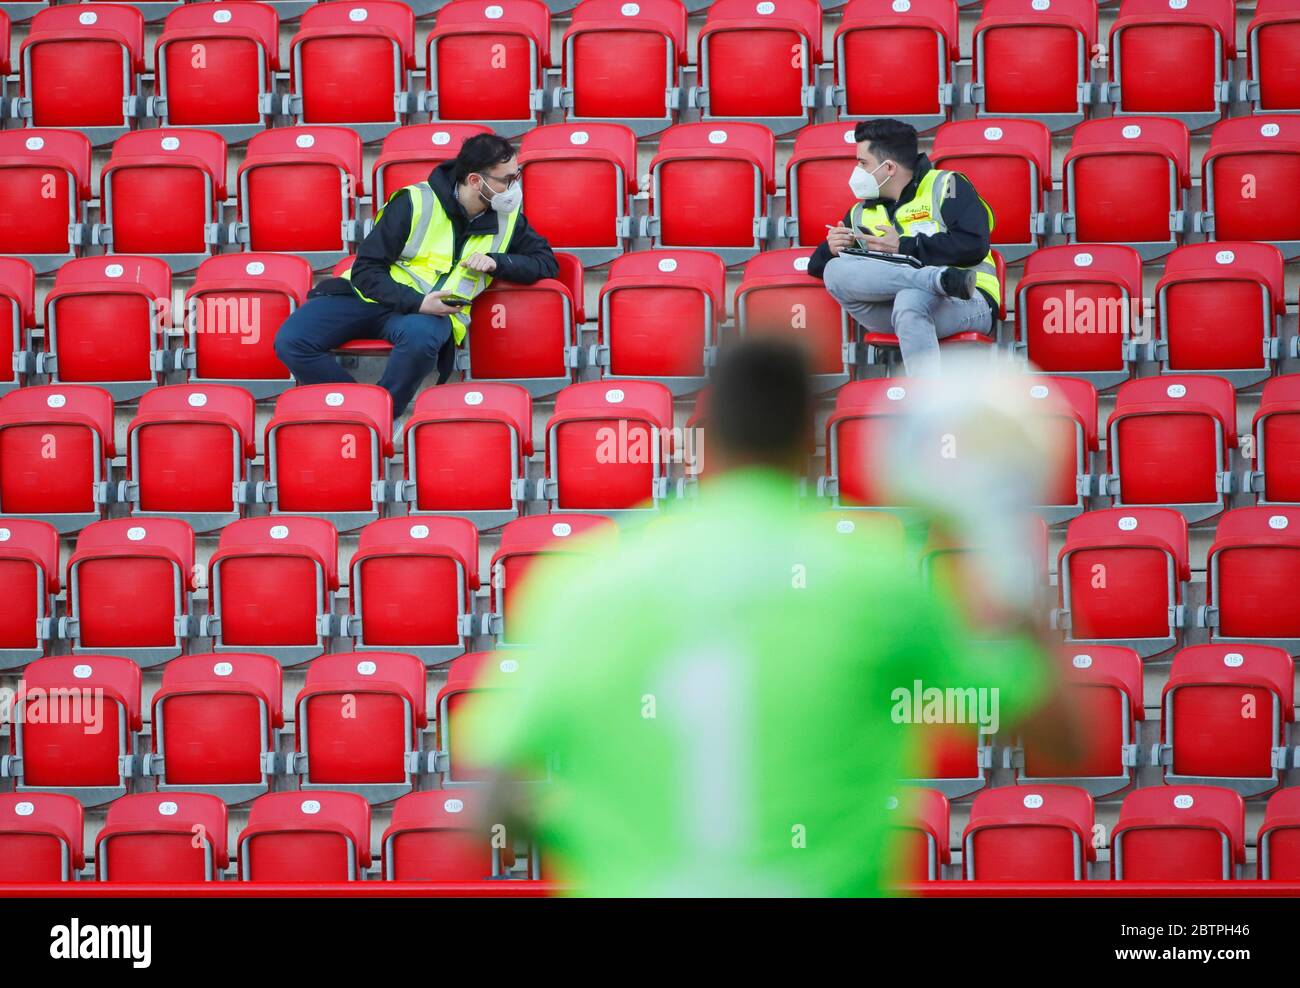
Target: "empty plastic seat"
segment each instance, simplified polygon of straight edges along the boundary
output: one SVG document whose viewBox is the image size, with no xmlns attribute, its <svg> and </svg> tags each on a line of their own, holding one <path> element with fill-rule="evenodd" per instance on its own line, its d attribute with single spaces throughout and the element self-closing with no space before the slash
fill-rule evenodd
<svg viewBox="0 0 1300 988">
<path fill-rule="evenodd" d="M 627 380 L 614 382 L 592 381 L 569 386 L 558 394 L 554 411 L 546 425 L 546 476 L 539 493 L 550 503 L 550 511 L 616 511 L 654 509 L 667 494 L 668 461 L 672 451 L 672 395 L 668 388 L 657 382 Z"/>
<path fill-rule="evenodd" d="M 12 72 L 10 53 L 11 29 L 11 18 L 5 10 L 0 9 L 0 75 L 8 75 Z"/>
<path fill-rule="evenodd" d="M 1259 493 L 1259 504 L 1284 503 L 1300 503 L 1300 376 L 1287 375 L 1270 379 L 1264 386 L 1259 407 L 1252 422 L 1253 448 L 1253 469 L 1243 473 L 1243 491 Z"/>
<path fill-rule="evenodd" d="M 967 880 L 1012 882 L 1075 881 L 1087 880 L 1089 863 L 1097 857 L 1093 841 L 1094 813 L 1092 796 L 1084 789 L 1062 785 L 1036 785 L 985 790 L 975 796 L 963 837 L 963 864 Z"/>
<path fill-rule="evenodd" d="M 227 0 L 221 3 L 187 3 L 168 14 L 154 50 L 157 97 L 151 101 L 151 115 L 159 117 L 165 126 L 196 126 L 217 128 L 230 140 L 244 139 L 269 124 L 271 115 L 280 108 L 272 104 L 274 88 L 273 73 L 279 70 L 279 17 L 273 5 L 245 0 Z"/>
<path fill-rule="evenodd" d="M 436 123 L 411 125 L 392 130 L 384 139 L 378 157 L 373 165 L 371 189 L 375 203 L 385 203 L 393 193 L 409 185 L 427 181 L 432 170 L 439 164 L 454 157 L 467 137 L 491 132 L 490 128 L 472 123 Z"/>
<path fill-rule="evenodd" d="M 356 131 L 339 127 L 279 127 L 256 134 L 248 141 L 247 154 L 236 175 L 240 222 L 235 229 L 238 240 L 253 251 L 278 251 L 303 254 L 316 270 L 326 268 L 335 263 L 357 237 L 358 198 L 363 194 L 362 143 Z"/>
<path fill-rule="evenodd" d="M 334 627 L 330 617 L 334 591 L 338 590 L 337 530 L 327 521 L 315 518 L 261 518 L 234 521 L 222 529 L 218 547 L 209 564 L 209 614 L 203 622 L 202 634 L 212 636 L 214 651 L 251 650 L 271 655 L 285 665 L 297 664 L 321 654 Z"/>
<path fill-rule="evenodd" d="M 410 5 L 389 0 L 352 0 L 345 4 L 309 6 L 302 14 L 297 32 L 290 42 L 291 94 L 287 104 L 298 124 L 362 124 L 361 130 L 376 137 L 382 125 L 396 126 L 411 108 L 410 73 L 415 67 L 415 15 Z"/>
<path fill-rule="evenodd" d="M 673 121 L 680 100 L 680 69 L 687 64 L 687 10 L 680 0 L 641 0 L 633 5 L 620 0 L 582 0 L 573 10 L 563 37 L 563 88 L 560 100 L 569 120 L 611 119 L 632 124 L 642 134 L 662 129 Z"/>
<path fill-rule="evenodd" d="M 739 334 L 746 335 L 771 333 L 794 338 L 807 344 L 810 354 L 810 368 L 818 390 L 829 390 L 846 383 L 850 372 L 850 333 L 847 313 L 826 290 L 823 281 L 806 273 L 812 250 L 806 247 L 760 253 L 745 264 L 742 281 L 735 291 L 733 308 Z"/>
<path fill-rule="evenodd" d="M 72 881 L 85 865 L 83 848 L 84 828 L 82 804 L 75 797 L 57 793 L 0 793 L 0 883 L 46 883 Z"/>
<path fill-rule="evenodd" d="M 935 167 L 958 172 L 966 176 L 993 211 L 995 220 L 989 241 L 1008 257 L 1017 258 L 1032 251 L 1046 232 L 1046 196 L 1051 190 L 1051 136 L 1046 126 L 1035 120 L 991 119 L 956 121 L 943 125 L 936 133 L 930 159 Z"/>
<path fill-rule="evenodd" d="M 482 821 L 482 810 L 472 792 L 462 791 L 453 795 L 444 791 L 410 792 L 393 805 L 391 822 L 382 837 L 383 875 L 386 880 L 436 882 L 467 882 L 487 880 L 498 873 L 491 825 Z"/>
<path fill-rule="evenodd" d="M 283 727 L 281 667 L 275 659 L 260 653 L 224 653 L 181 656 L 165 665 L 160 689 L 153 695 L 151 719 L 152 750 L 144 760 L 144 774 L 157 776 L 160 791 L 178 789 L 211 793 L 230 803 L 238 803 L 265 793 L 275 768 L 278 729 Z"/>
<path fill-rule="evenodd" d="M 63 258 L 70 256 L 83 237 L 86 205 L 90 201 L 91 143 L 81 132 L 50 129 L 0 131 L 0 253 L 23 255 L 34 263 L 42 262 L 41 271 L 50 270 Z"/>
<path fill-rule="evenodd" d="M 97 836 L 95 848 L 95 870 L 98 881 L 161 884 L 215 881 L 229 865 L 226 804 L 211 794 L 174 792 L 165 794 L 139 793 L 122 797 L 110 805 L 104 827 Z"/>
<path fill-rule="evenodd" d="M 1244 862 L 1244 804 L 1238 792 L 1205 784 L 1143 787 L 1125 797 L 1111 840 L 1112 876 L 1117 880 L 1145 882 L 1215 881 L 1235 879 L 1237 866 Z"/>
<path fill-rule="evenodd" d="M 212 530 L 240 517 L 247 496 L 250 461 L 255 457 L 254 400 L 247 391 L 231 385 L 191 384 L 161 387 L 142 395 L 137 412 L 127 428 L 127 478 L 119 486 L 118 501 L 130 503 L 133 516 L 163 515 L 182 518 L 198 531 Z"/>
<path fill-rule="evenodd" d="M 910 789 L 903 797 L 891 796 L 886 800 L 886 809 L 893 811 L 903 811 L 893 826 L 900 869 L 899 880 L 915 882 L 941 880 L 943 866 L 950 864 L 949 833 L 949 800 L 937 790 L 918 788 Z"/>
<path fill-rule="evenodd" d="M 1118 389 L 1115 407 L 1107 423 L 1109 473 L 1102 478 L 1098 493 L 1111 496 L 1114 506 L 1163 504 L 1177 507 L 1193 520 L 1210 517 L 1223 511 L 1231 484 L 1230 449 L 1237 446 L 1235 393 L 1231 384 L 1219 376 L 1169 376 L 1128 381 Z"/>
<path fill-rule="evenodd" d="M 1185 230 L 1184 193 L 1190 188 L 1188 127 L 1179 120 L 1154 117 L 1113 117 L 1086 121 L 1077 127 L 1062 166 L 1063 188 L 1063 213 L 1057 216 L 1057 232 L 1067 233 L 1072 243 L 1130 243 L 1147 259 L 1170 251 Z"/>
<path fill-rule="evenodd" d="M 464 652 L 469 637 L 474 634 L 473 601 L 480 585 L 478 571 L 478 533 L 473 522 L 457 517 L 415 517 L 381 519 L 365 526 L 350 564 L 351 613 L 343 633 L 356 638 L 358 649 L 393 648 L 418 655 L 431 665 Z"/>
<path fill-rule="evenodd" d="M 1026 388 L 1034 402 L 1042 402 L 1042 416 L 1050 422 L 1055 448 L 1063 452 L 1056 462 L 1056 470 L 1049 482 L 1040 511 L 1046 519 L 1054 523 L 1074 517 L 1085 511 L 1092 482 L 1092 456 L 1099 448 L 1097 424 L 1097 392 L 1090 382 L 1076 378 L 1055 376 L 1032 380 Z"/>
<path fill-rule="evenodd" d="M 911 784 L 934 788 L 950 799 L 961 798 L 983 789 L 988 781 L 986 769 L 992 764 L 993 751 L 989 744 L 991 738 L 987 735 L 978 734 L 973 726 L 964 727 L 948 724 L 912 724 L 905 729 L 913 741 L 914 749 L 924 755 L 914 771 L 916 777 L 905 780 Z"/>
<path fill-rule="evenodd" d="M 271 792 L 252 802 L 248 824 L 238 836 L 239 877 L 245 881 L 280 883 L 357 881 L 370 866 L 370 808 L 365 798 L 353 792 Z"/>
<path fill-rule="evenodd" d="M 593 122 L 577 124 L 554 124 L 530 130 L 520 142 L 518 161 L 523 173 L 523 192 L 529 204 L 528 221 L 555 248 L 578 252 L 590 264 L 621 254 L 632 234 L 629 196 L 637 193 L 636 134 L 623 124 Z"/>
<path fill-rule="evenodd" d="M 15 783 L 15 791 L 50 790 L 73 794 L 85 805 L 99 805 L 125 794 L 129 762 L 134 758 L 136 734 L 141 730 L 141 670 L 137 662 L 119 656 L 79 655 L 37 659 L 25 668 L 22 681 L 23 687 L 14 698 L 9 757 L 0 767 Z"/>
<path fill-rule="evenodd" d="M 289 372 L 274 352 L 274 339 L 279 326 L 302 303 L 311 287 L 311 265 L 295 255 L 259 254 L 227 254 L 206 259 L 198 268 L 194 284 L 186 293 L 188 346 L 184 354 L 184 365 L 194 383 L 234 383 L 246 388 L 256 399 L 276 394 L 293 383 Z"/>
<path fill-rule="evenodd" d="M 1300 207 L 1295 204 L 1289 192 L 1300 179 L 1300 119 L 1286 113 L 1229 119 L 1214 126 L 1209 148 L 1202 159 L 1202 205 L 1208 216 L 1198 217 L 1200 226 L 1208 230 L 1213 240 L 1274 242 L 1288 258 L 1300 255 Z"/>
<path fill-rule="evenodd" d="M 405 478 L 400 497 L 409 502 L 411 513 L 449 513 L 468 518 L 481 529 L 494 528 L 518 515 L 526 498 L 527 459 L 532 456 L 532 401 L 527 391 L 518 385 L 475 382 L 429 387 L 420 394 L 405 428 L 403 441 Z"/>
<path fill-rule="evenodd" d="M 526 674 L 524 653 L 517 650 L 470 652 L 455 659 L 449 664 L 446 682 L 438 692 L 436 699 L 436 728 L 437 748 L 436 763 L 444 788 L 490 781 L 493 773 L 483 755 L 467 742 L 469 736 L 465 730 L 461 714 L 475 705 L 475 693 L 484 691 L 484 681 L 498 672 L 522 680 Z M 499 681 L 493 679 L 493 689 L 510 688 Z M 476 717 L 485 716 L 476 710 Z"/>
<path fill-rule="evenodd" d="M 1300 574 L 1300 508 L 1269 505 L 1241 508 L 1225 513 L 1219 522 L 1207 559 L 1207 606 L 1200 616 L 1200 624 L 1211 629 L 1211 641 L 1247 641 L 1280 646 L 1292 654 L 1300 652 L 1300 614 L 1285 591 Z"/>
<path fill-rule="evenodd" d="M 20 666 L 44 654 L 46 641 L 53 636 L 54 597 L 59 591 L 59 532 L 47 522 L 22 519 L 0 519 L 0 584 L 6 588 L 6 594 L 0 598 L 0 669 Z"/>
<path fill-rule="evenodd" d="M 34 311 L 35 287 L 35 271 L 26 259 L 0 257 L 0 395 L 26 383 L 29 371 L 35 369 L 31 359 L 28 355 L 31 343 L 30 331 L 36 326 Z"/>
<path fill-rule="evenodd" d="M 1300 881 L 1300 829 L 1300 788 L 1291 787 L 1274 793 L 1268 800 L 1263 821 L 1257 835 L 1257 855 L 1258 877 L 1263 880 L 1288 881 Z M 0 820 L 4 811 L 0 810 Z"/>
<path fill-rule="evenodd" d="M 1300 109 L 1300 5 L 1294 0 L 1257 0 L 1254 14 L 1247 29 L 1246 66 L 1249 78 L 1242 83 L 1241 98 L 1251 102 L 1255 113 Z"/>
<path fill-rule="evenodd" d="M 782 134 L 805 124 L 816 101 L 817 66 L 822 62 L 822 8 L 819 0 L 777 0 L 757 6 L 750 0 L 716 0 L 708 7 L 706 20 L 697 37 L 698 85 L 691 91 L 692 103 L 701 108 L 703 119 L 760 119 Z"/>
<path fill-rule="evenodd" d="M 1182 584 L 1190 579 L 1187 519 L 1179 512 L 1165 508 L 1122 508 L 1088 512 L 1071 521 L 1058 557 L 1058 582 L 1061 610 L 1053 615 L 1055 625 L 1067 631 L 1066 642 L 1099 641 L 1132 647 L 1145 657 L 1173 648 L 1183 623 Z"/>
<path fill-rule="evenodd" d="M 604 378 L 635 378 L 659 380 L 675 393 L 688 393 L 702 386 L 718 342 L 720 326 L 726 319 L 726 268 L 721 258 L 709 252 L 653 250 L 625 254 L 610 264 L 607 279 L 599 293 L 600 344 L 594 355 Z"/>
<path fill-rule="evenodd" d="M 276 402 L 275 413 L 265 428 L 265 482 L 259 487 L 259 500 L 271 504 L 274 514 L 316 513 L 331 520 L 342 530 L 359 527 L 376 518 L 384 500 L 388 460 L 393 454 L 392 395 L 377 385 L 348 383 L 299 386 L 282 393 Z"/>
<path fill-rule="evenodd" d="M 73 531 L 102 517 L 109 500 L 110 459 L 115 455 L 113 398 L 105 389 L 86 385 L 52 385 L 21 388 L 0 398 L 0 520 L 26 516 L 38 517 L 52 523 L 61 532 Z"/>
<path fill-rule="evenodd" d="M 834 36 L 835 100 L 842 118 L 894 117 L 906 120 L 925 131 L 947 120 L 953 101 L 954 63 L 959 60 L 958 4 L 953 0 L 852 0 L 844 6 L 840 24 Z M 810 235 L 804 242 L 814 242 Z"/>
<path fill-rule="evenodd" d="M 36 127 L 67 127 L 81 129 L 97 144 L 108 143 L 138 116 L 139 76 L 143 72 L 144 18 L 134 6 L 115 3 L 95 3 L 51 7 L 33 16 L 29 33 L 19 48 L 21 86 L 20 111 Z"/>
<path fill-rule="evenodd" d="M 469 121 L 487 123 L 498 130 L 513 129 L 517 132 L 541 117 L 546 70 L 550 68 L 550 9 L 540 0 L 477 0 L 442 6 L 426 44 L 429 89 L 420 108 L 429 110 L 436 121 Z"/>
<path fill-rule="evenodd" d="M 220 205 L 226 198 L 226 143 L 220 135 L 211 131 L 175 128 L 140 131 L 123 135 L 113 144 L 112 156 L 100 174 L 102 224 L 96 229 L 96 238 L 115 253 L 165 255 L 176 270 L 195 266 L 211 246 L 225 240 L 220 225 Z"/>
<path fill-rule="evenodd" d="M 842 224 L 849 195 L 843 188 L 856 163 L 856 144 L 853 123 L 834 122 L 805 127 L 796 134 L 793 149 L 786 166 L 785 185 L 786 216 L 778 217 L 777 235 L 790 238 L 794 245 L 816 246 L 824 239 L 825 226 Z"/>
<path fill-rule="evenodd" d="M 867 453 L 882 440 L 892 415 L 901 414 L 910 391 L 910 381 L 880 378 L 853 382 L 842 387 L 837 395 L 834 410 L 826 422 L 826 441 L 825 476 L 818 481 L 821 491 L 834 499 L 835 506 L 885 506 L 887 498 L 876 482 L 877 476 Z"/>
<path fill-rule="evenodd" d="M 519 629 L 512 627 L 511 617 L 527 572 L 539 556 L 550 553 L 583 553 L 590 540 L 580 537 L 592 532 L 592 539 L 617 537 L 617 524 L 604 515 L 565 514 L 561 519 L 540 514 L 523 517 L 507 523 L 502 529 L 500 545 L 491 559 L 493 612 L 492 632 L 498 636 L 498 644 L 517 644 L 521 641 Z"/>
<path fill-rule="evenodd" d="M 972 83 L 966 99 L 977 104 L 980 114 L 1028 116 L 1043 122 L 1055 130 L 1062 130 L 1080 122 L 1092 100 L 1092 64 L 1095 56 L 1098 23 L 1097 0 L 986 0 L 972 38 Z"/>
<path fill-rule="evenodd" d="M 771 129 L 756 123 L 715 121 L 674 125 L 663 133 L 650 167 L 652 202 L 644 232 L 653 238 L 653 247 L 702 247 L 717 250 L 729 265 L 748 259 L 766 239 L 768 219 L 768 197 L 775 192 L 775 139 Z"/>
</svg>

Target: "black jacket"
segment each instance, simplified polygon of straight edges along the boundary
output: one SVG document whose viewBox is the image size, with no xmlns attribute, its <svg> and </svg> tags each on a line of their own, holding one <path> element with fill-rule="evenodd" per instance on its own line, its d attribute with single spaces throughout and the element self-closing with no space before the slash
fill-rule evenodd
<svg viewBox="0 0 1300 988">
<path fill-rule="evenodd" d="M 425 296 L 418 289 L 393 281 L 389 274 L 390 265 L 398 259 L 409 234 L 412 212 L 411 197 L 408 193 L 395 195 L 384 209 L 381 218 L 359 246 L 351 275 L 352 282 L 363 295 L 400 313 L 410 313 L 418 310 Z M 530 227 L 521 210 L 506 251 L 488 254 L 498 263 L 492 277 L 515 283 L 528 284 L 558 275 L 558 264 L 547 241 Z M 497 214 L 489 209 L 470 219 L 456 196 L 453 175 L 454 161 L 439 164 L 430 174 L 429 183 L 452 222 L 454 234 L 453 265 L 459 260 L 466 240 L 471 235 L 494 234 L 497 229 Z"/>
</svg>

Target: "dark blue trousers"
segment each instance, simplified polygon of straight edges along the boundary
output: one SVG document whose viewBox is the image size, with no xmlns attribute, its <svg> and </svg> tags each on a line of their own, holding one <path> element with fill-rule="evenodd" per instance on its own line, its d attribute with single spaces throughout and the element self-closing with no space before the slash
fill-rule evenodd
<svg viewBox="0 0 1300 988">
<path fill-rule="evenodd" d="M 280 326 L 274 342 L 275 352 L 300 384 L 351 383 L 354 379 L 330 352 L 354 339 L 384 339 L 393 347 L 379 385 L 391 393 L 395 418 L 402 414 L 422 382 L 436 367 L 440 372 L 439 383 L 450 376 L 456 348 L 450 344 L 453 326 L 448 316 L 417 313 L 401 314 L 379 304 L 364 301 L 352 293 L 311 297 Z"/>
</svg>

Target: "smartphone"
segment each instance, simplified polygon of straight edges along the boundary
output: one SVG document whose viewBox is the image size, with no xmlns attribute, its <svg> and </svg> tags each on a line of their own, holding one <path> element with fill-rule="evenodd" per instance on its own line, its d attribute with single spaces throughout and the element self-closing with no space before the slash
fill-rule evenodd
<svg viewBox="0 0 1300 988">
<path fill-rule="evenodd" d="M 471 304 L 472 300 L 463 297 L 455 296 L 445 296 L 440 301 L 445 305 L 455 308 L 460 308 Z"/>
</svg>

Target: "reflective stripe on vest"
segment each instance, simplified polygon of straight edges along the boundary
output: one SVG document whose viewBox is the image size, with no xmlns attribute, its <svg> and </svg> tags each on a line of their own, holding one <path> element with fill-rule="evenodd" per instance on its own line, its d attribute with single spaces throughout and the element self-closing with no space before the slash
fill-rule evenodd
<svg viewBox="0 0 1300 988">
<path fill-rule="evenodd" d="M 411 228 L 398 259 L 390 266 L 389 275 L 395 282 L 412 287 L 426 294 L 432 291 L 447 289 L 458 295 L 472 300 L 492 282 L 491 273 L 468 270 L 461 262 L 449 271 L 454 245 L 454 230 L 451 221 L 429 184 L 425 181 L 394 192 L 393 197 L 405 190 L 410 195 L 412 207 Z M 462 259 L 474 253 L 499 253 L 508 245 L 520 212 L 516 210 L 507 214 L 497 213 L 497 230 L 492 234 L 473 234 L 466 238 L 461 255 Z M 469 325 L 470 313 L 467 305 L 463 310 L 451 314 L 454 341 L 458 346 L 464 341 Z M 367 301 L 372 301 L 353 286 L 358 296 Z M 375 218 L 377 223 L 384 213 L 382 207 Z M 350 281 L 351 269 L 342 275 Z"/>
<path fill-rule="evenodd" d="M 922 178 L 912 199 L 897 206 L 895 213 L 896 227 L 901 227 L 901 235 L 914 236 L 913 228 L 921 224 L 929 224 L 932 228 L 917 232 L 929 234 L 946 232 L 946 225 L 942 215 L 942 205 L 947 197 L 956 173 L 932 168 Z M 976 272 L 976 285 L 1000 305 L 1001 295 L 994 259 L 990 251 L 979 263 L 968 267 Z M 889 215 L 882 204 L 868 209 L 860 200 L 851 211 L 850 219 L 853 227 L 864 226 L 870 229 L 880 225 L 890 226 Z M 995 224 L 992 210 L 981 196 L 980 200 L 988 215 L 990 232 Z"/>
</svg>

